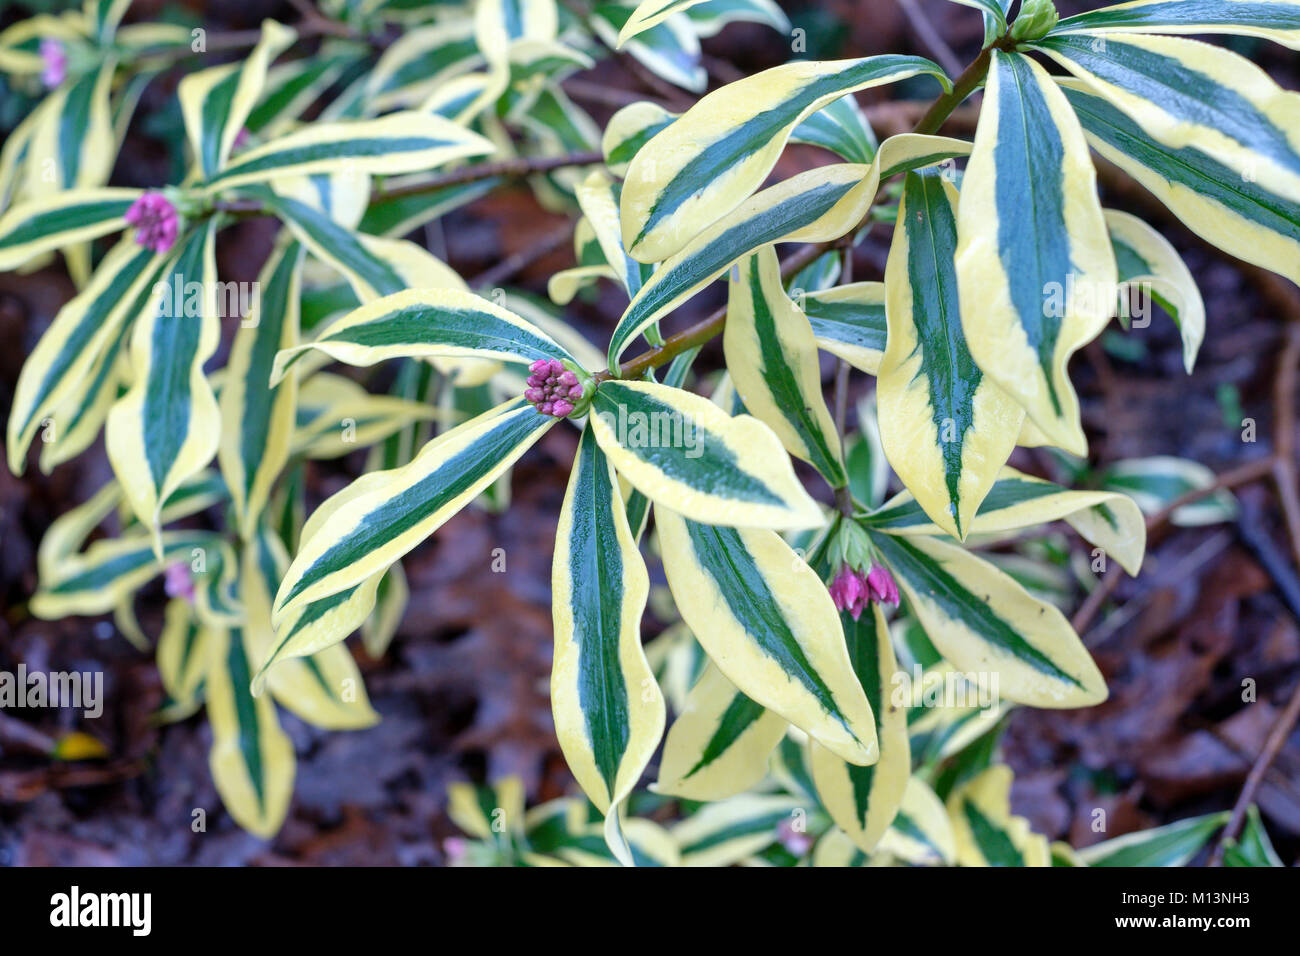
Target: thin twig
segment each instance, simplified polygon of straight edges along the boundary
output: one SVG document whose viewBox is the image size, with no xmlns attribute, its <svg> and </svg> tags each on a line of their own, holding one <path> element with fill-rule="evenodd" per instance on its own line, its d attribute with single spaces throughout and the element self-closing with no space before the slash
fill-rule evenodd
<svg viewBox="0 0 1300 956">
<path fill-rule="evenodd" d="M 899 0 L 899 5 L 922 41 L 930 50 L 940 65 L 952 76 L 958 73 L 962 70 L 961 62 L 952 49 L 917 6 L 916 0 Z"/>
<path fill-rule="evenodd" d="M 479 275 L 469 284 L 476 289 L 489 289 L 501 284 L 534 263 L 562 246 L 569 241 L 573 234 L 575 224 L 571 219 L 538 241 L 508 257 Z"/>
<path fill-rule="evenodd" d="M 1231 813 L 1228 823 L 1219 836 L 1207 865 L 1213 867 L 1221 866 L 1227 845 L 1239 835 L 1244 824 L 1246 813 L 1269 768 L 1287 740 L 1300 717 L 1300 681 L 1298 681 L 1286 707 L 1276 720 L 1258 756 L 1253 764 Z"/>
</svg>

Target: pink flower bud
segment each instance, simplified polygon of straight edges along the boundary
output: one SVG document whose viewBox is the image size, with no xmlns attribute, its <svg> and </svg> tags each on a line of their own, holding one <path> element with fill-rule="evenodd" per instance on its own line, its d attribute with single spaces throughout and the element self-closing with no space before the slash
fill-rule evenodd
<svg viewBox="0 0 1300 956">
<path fill-rule="evenodd" d="M 127 223 L 136 228 L 136 243 L 157 253 L 164 253 L 174 245 L 179 234 L 179 214 L 169 200 L 160 193 L 145 193 L 131 205 L 124 217 Z"/>
<path fill-rule="evenodd" d="M 866 582 L 871 594 L 872 599 L 878 602 L 894 605 L 899 604 L 899 594 L 896 582 L 888 570 L 878 563 L 874 563 L 867 577 Z"/>
<path fill-rule="evenodd" d="M 187 566 L 183 563 L 179 562 L 167 566 L 164 575 L 164 586 L 166 594 L 173 598 L 184 598 L 189 604 L 194 604 L 195 594 L 194 584 Z"/>
<path fill-rule="evenodd" d="M 566 417 L 573 413 L 579 403 L 584 399 L 586 391 L 577 373 L 566 368 L 559 359 L 538 359 L 528 366 L 532 372 L 526 380 L 527 388 L 524 393 L 524 398 L 536 407 L 540 413 L 557 417 Z"/>
<path fill-rule="evenodd" d="M 452 865 L 459 865 L 465 860 L 468 854 L 468 845 L 466 840 L 460 837 L 449 837 L 443 840 L 443 850 L 448 863 Z"/>
<path fill-rule="evenodd" d="M 55 89 L 63 83 L 67 74 L 67 56 L 62 43 L 56 39 L 45 38 L 40 41 L 39 50 L 43 65 L 42 82 L 49 89 Z"/>
</svg>

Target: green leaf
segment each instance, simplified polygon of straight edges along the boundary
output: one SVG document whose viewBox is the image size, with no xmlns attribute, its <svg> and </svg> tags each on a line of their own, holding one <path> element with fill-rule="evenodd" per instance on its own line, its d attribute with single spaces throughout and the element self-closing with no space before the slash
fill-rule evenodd
<svg viewBox="0 0 1300 956">
<path fill-rule="evenodd" d="M 1078 855 L 1089 867 L 1176 867 L 1186 865 L 1227 821 L 1229 815 L 1226 811 L 1181 820 L 1164 826 L 1127 834 L 1079 850 Z"/>
</svg>

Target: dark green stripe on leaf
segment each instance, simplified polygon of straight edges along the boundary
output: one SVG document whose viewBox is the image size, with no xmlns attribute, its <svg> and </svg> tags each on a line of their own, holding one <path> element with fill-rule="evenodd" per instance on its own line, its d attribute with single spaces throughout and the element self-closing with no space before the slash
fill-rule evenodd
<svg viewBox="0 0 1300 956">
<path fill-rule="evenodd" d="M 1022 855 L 1012 842 L 1007 833 L 984 815 L 972 800 L 966 799 L 962 801 L 963 815 L 970 828 L 981 854 L 991 867 L 1023 867 L 1025 863 Z"/>
<path fill-rule="evenodd" d="M 250 690 L 252 674 L 245 651 L 241 629 L 234 629 L 229 632 L 229 644 L 227 664 L 237 726 L 237 743 L 259 803 L 265 805 L 265 781 L 260 743 L 261 731 L 256 702 Z"/>
<path fill-rule="evenodd" d="M 620 659 L 620 644 L 625 574 L 615 521 L 622 502 L 612 483 L 606 459 L 589 427 L 583 433 L 575 467 L 571 502 L 572 522 L 567 544 L 569 581 L 574 629 L 573 639 L 578 647 L 578 693 L 595 762 L 611 795 L 614 791 L 618 771 L 630 739 L 629 698 Z"/>
<path fill-rule="evenodd" d="M 783 505 L 783 500 L 756 477 L 740 469 L 735 454 L 721 438 L 704 430 L 678 409 L 647 394 L 629 389 L 616 382 L 606 382 L 595 394 L 593 407 L 629 451 L 658 469 L 670 478 L 703 492 L 738 501 Z M 685 447 L 689 438 L 694 438 L 694 447 Z M 680 426 L 680 441 L 672 434 Z"/>
<path fill-rule="evenodd" d="M 997 140 L 994 148 L 998 249 L 1007 279 L 1011 302 L 1044 376 L 1055 411 L 1061 412 L 1053 375 L 1054 356 L 1063 316 L 1048 314 L 1048 289 L 1065 290 L 1074 270 L 1066 228 L 1063 174 L 1064 146 L 1057 126 L 1027 58 L 995 51 L 993 69 L 997 70 L 999 83 Z"/>
<path fill-rule="evenodd" d="M 435 470 L 406 490 L 387 499 L 364 516 L 349 535 L 332 546 L 304 571 L 285 599 L 289 601 L 329 574 L 355 563 L 429 517 L 468 489 L 522 444 L 529 442 L 542 430 L 553 424 L 554 420 L 531 409 L 508 411 L 473 443 L 441 463 Z"/>
<path fill-rule="evenodd" d="M 699 759 L 681 779 L 687 779 L 720 758 L 764 714 L 765 708 L 740 692 L 736 692 L 724 712 L 718 724 L 703 750 Z"/>
<path fill-rule="evenodd" d="M 906 174 L 904 190 L 908 247 L 907 269 L 912 301 L 911 316 L 918 340 L 921 364 L 916 376 L 925 376 L 933 420 L 943 462 L 950 511 L 960 533 L 960 492 L 965 437 L 975 428 L 973 404 L 983 375 L 971 356 L 962 326 L 955 264 L 957 229 L 952 205 L 948 200 L 943 180 L 934 170 Z"/>
<path fill-rule="evenodd" d="M 147 380 L 141 416 L 145 455 L 155 489 L 160 490 L 190 431 L 192 394 L 191 374 L 198 354 L 205 316 L 189 314 L 191 283 L 198 283 L 206 295 L 205 254 L 211 229 L 211 225 L 193 232 L 185 239 L 177 260 L 164 280 L 169 288 L 158 305 L 159 311 L 151 331 Z"/>
<path fill-rule="evenodd" d="M 756 644 L 763 654 L 777 663 L 783 671 L 815 698 L 826 713 L 838 721 L 852 737 L 852 730 L 841 713 L 830 690 L 807 658 L 766 579 L 754 561 L 737 529 L 706 525 L 682 519 L 685 523 L 695 559 L 713 580 L 733 617 L 744 623 L 748 638 Z"/>
<path fill-rule="evenodd" d="M 883 534 L 871 534 L 872 543 L 893 571 L 903 577 L 913 590 L 937 605 L 944 614 L 962 624 L 981 639 L 1041 673 L 1080 688 L 1084 685 L 1024 639 L 1016 628 L 999 616 L 988 603 L 989 596 L 973 594 L 938 563 L 905 538 Z"/>
</svg>

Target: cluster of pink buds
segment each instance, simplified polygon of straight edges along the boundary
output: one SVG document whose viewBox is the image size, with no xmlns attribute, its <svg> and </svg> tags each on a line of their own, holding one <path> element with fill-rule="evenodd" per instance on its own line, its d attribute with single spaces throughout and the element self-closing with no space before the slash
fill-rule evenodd
<svg viewBox="0 0 1300 956">
<path fill-rule="evenodd" d="M 526 399 L 542 413 L 560 418 L 568 416 L 583 397 L 584 389 L 574 372 L 565 368 L 559 360 L 538 359 L 529 366 L 530 375 L 527 379 L 528 387 L 524 394 Z"/>
<path fill-rule="evenodd" d="M 895 605 L 899 604 L 899 593 L 896 583 L 888 570 L 878 563 L 873 563 L 869 572 L 864 575 L 861 570 L 844 564 L 828 589 L 837 609 L 843 611 L 848 610 L 856 621 L 870 601 Z"/>
<path fill-rule="evenodd" d="M 195 587 L 188 566 L 181 561 L 167 566 L 164 577 L 164 585 L 166 594 L 170 597 L 174 598 L 181 597 L 193 605 L 195 598 Z"/>
<path fill-rule="evenodd" d="M 145 193 L 131 205 L 125 216 L 126 222 L 136 228 L 136 243 L 158 253 L 163 253 L 169 250 L 177 240 L 180 226 L 180 218 L 176 209 L 168 199 L 160 193 Z"/>
<path fill-rule="evenodd" d="M 39 50 L 43 65 L 42 80 L 47 89 L 55 89 L 63 83 L 67 74 L 67 56 L 63 44 L 56 39 L 45 38 L 40 41 Z"/>
</svg>

